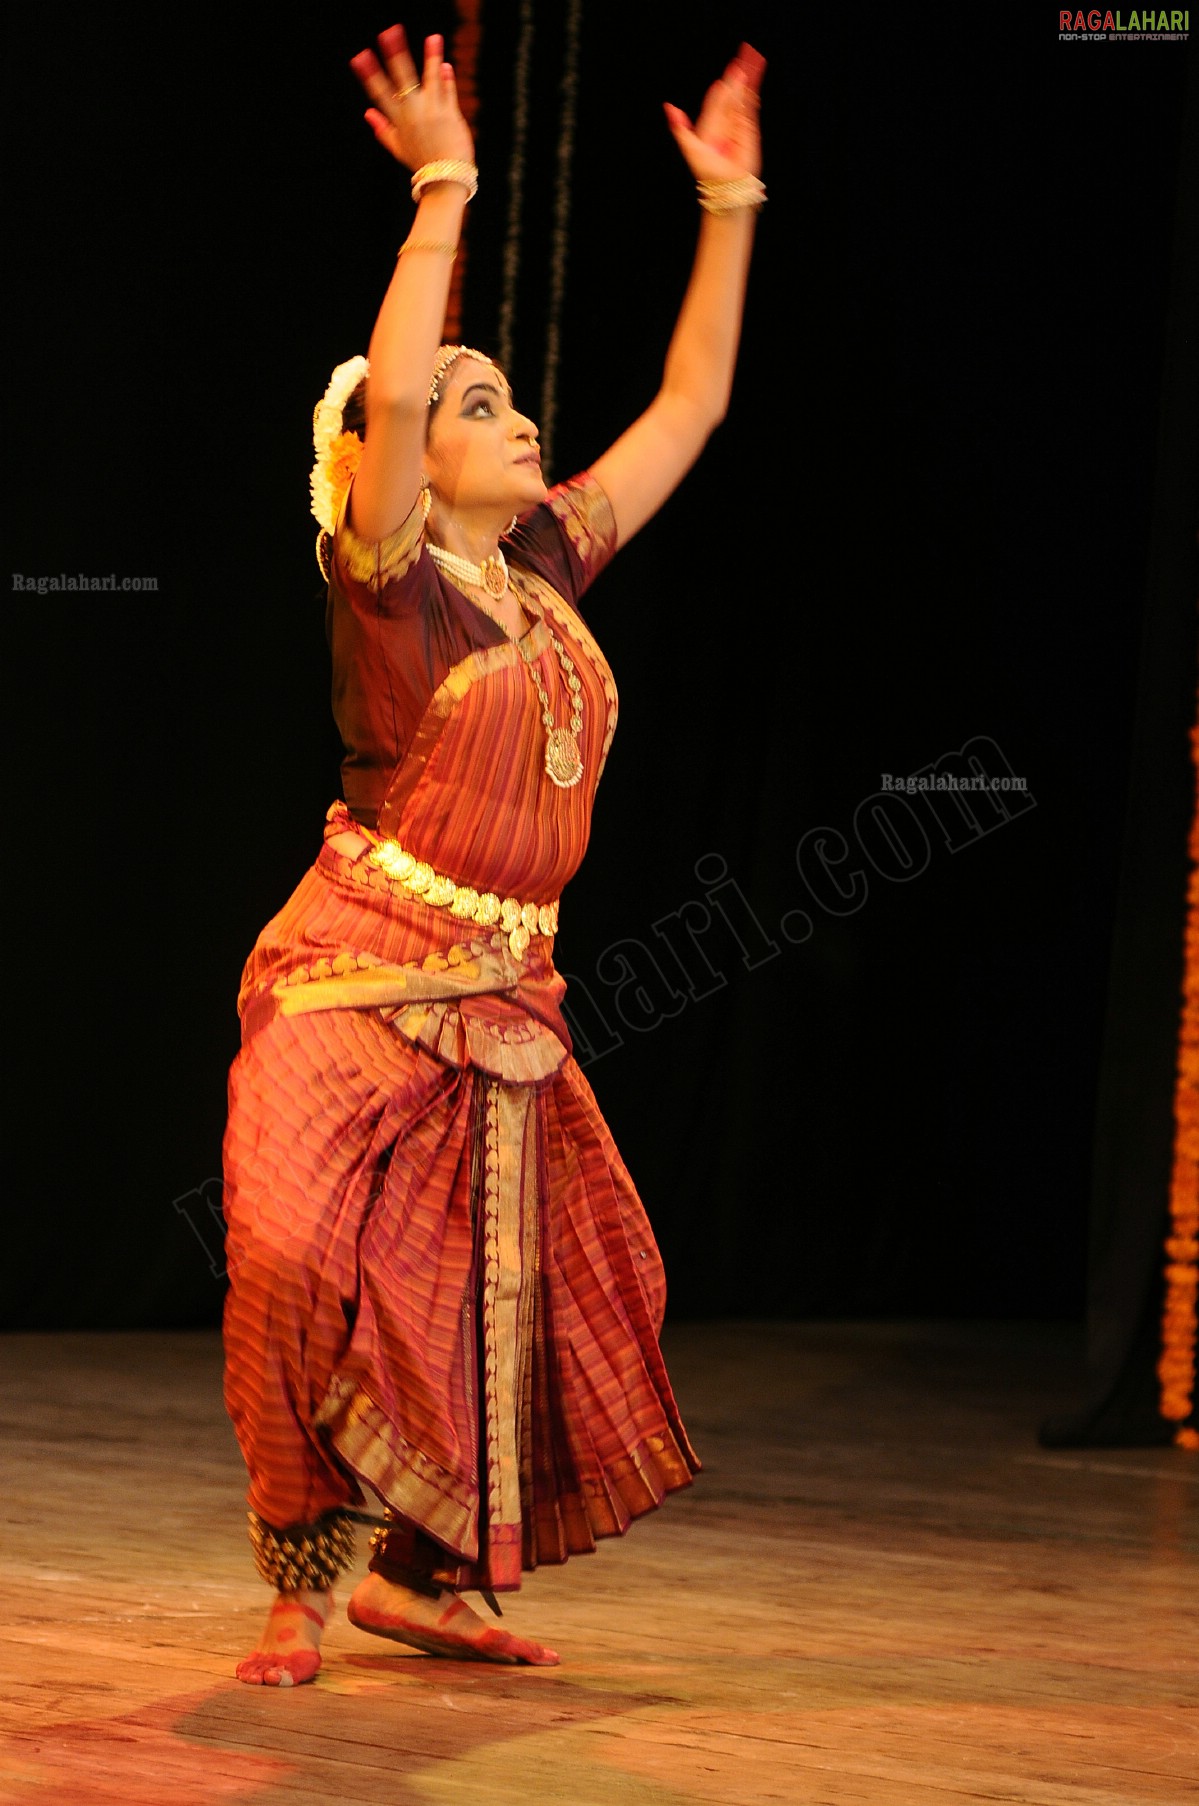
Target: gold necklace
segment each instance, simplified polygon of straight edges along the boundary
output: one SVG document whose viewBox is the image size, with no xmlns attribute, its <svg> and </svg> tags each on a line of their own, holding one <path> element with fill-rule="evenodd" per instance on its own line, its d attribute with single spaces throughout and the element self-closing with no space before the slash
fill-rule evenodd
<svg viewBox="0 0 1199 1806">
<path fill-rule="evenodd" d="M 539 697 L 546 736 L 544 768 L 552 783 L 565 790 L 579 784 L 585 767 L 578 739 L 583 723 L 581 683 L 574 664 L 539 607 L 531 610 L 545 625 L 571 703 L 570 727 L 556 727 L 554 715 L 535 655 L 525 652 L 523 641 L 516 641 L 504 623 L 480 598 L 470 598 L 517 647 Z M 426 547 L 435 564 L 456 582 L 486 589 L 498 601 L 509 587 L 509 571 L 501 551 L 477 565 L 426 541 Z M 497 569 L 501 579 L 497 590 L 492 579 Z M 528 599 L 520 593 L 521 605 L 527 607 Z"/>
<path fill-rule="evenodd" d="M 569 728 L 555 726 L 553 713 L 535 658 L 522 653 L 538 694 L 542 709 L 542 719 L 546 732 L 544 766 L 547 774 L 557 787 L 567 789 L 576 785 L 582 777 L 584 766 L 578 739 L 583 723 L 581 685 L 573 663 L 549 624 L 544 622 L 570 697 L 571 715 Z"/>
</svg>

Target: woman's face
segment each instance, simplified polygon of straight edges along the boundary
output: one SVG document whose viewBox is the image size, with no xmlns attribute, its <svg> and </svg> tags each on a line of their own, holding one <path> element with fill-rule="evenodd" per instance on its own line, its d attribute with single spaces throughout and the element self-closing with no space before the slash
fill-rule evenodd
<svg viewBox="0 0 1199 1806">
<path fill-rule="evenodd" d="M 441 386 L 441 398 L 431 418 L 425 460 L 425 471 L 436 497 L 453 510 L 494 507 L 503 514 L 518 512 L 543 500 L 547 490 L 542 477 L 536 425 L 513 407 L 507 381 L 497 367 L 463 356 L 453 364 Z"/>
</svg>

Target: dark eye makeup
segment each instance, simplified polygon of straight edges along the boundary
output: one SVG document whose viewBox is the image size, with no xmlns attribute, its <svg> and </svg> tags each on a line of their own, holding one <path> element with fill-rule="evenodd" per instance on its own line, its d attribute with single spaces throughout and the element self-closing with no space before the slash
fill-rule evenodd
<svg viewBox="0 0 1199 1806">
<path fill-rule="evenodd" d="M 462 397 L 461 413 L 465 415 L 475 412 L 481 408 L 485 408 L 494 415 L 499 407 L 509 405 L 507 396 L 503 395 L 492 385 L 476 384 L 467 389 Z"/>
</svg>

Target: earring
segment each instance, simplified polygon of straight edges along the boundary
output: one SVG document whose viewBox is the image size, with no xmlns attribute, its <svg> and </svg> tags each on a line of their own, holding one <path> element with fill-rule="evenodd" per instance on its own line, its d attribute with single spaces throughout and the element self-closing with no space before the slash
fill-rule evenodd
<svg viewBox="0 0 1199 1806">
<path fill-rule="evenodd" d="M 423 514 L 423 520 L 427 522 L 432 505 L 432 497 L 431 488 L 426 478 L 422 476 L 420 484 L 420 502 Z"/>
<path fill-rule="evenodd" d="M 505 531 L 505 536 L 510 535 L 515 528 L 519 521 L 519 514 L 514 514 L 509 522 Z"/>
</svg>

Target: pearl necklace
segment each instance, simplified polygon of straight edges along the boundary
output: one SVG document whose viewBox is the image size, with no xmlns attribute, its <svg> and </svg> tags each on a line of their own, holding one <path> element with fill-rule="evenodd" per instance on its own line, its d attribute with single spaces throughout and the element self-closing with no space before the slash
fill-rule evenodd
<svg viewBox="0 0 1199 1806">
<path fill-rule="evenodd" d="M 426 548 L 437 567 L 460 585 L 480 587 L 497 600 L 503 596 L 508 586 L 508 567 L 501 549 L 478 564 L 426 541 Z"/>
<path fill-rule="evenodd" d="M 534 610 L 544 622 L 570 699 L 571 714 L 569 727 L 556 727 L 553 710 L 535 658 L 528 655 L 520 642 L 515 642 L 539 697 L 546 736 L 544 768 L 552 783 L 563 790 L 579 784 L 585 770 L 578 740 L 583 724 L 581 684 L 574 663 L 539 609 Z M 501 550 L 477 564 L 426 541 L 426 549 L 436 565 L 456 583 L 483 589 L 498 602 L 509 588 L 508 566 Z M 503 622 L 481 600 L 476 604 L 512 639 Z"/>
</svg>

